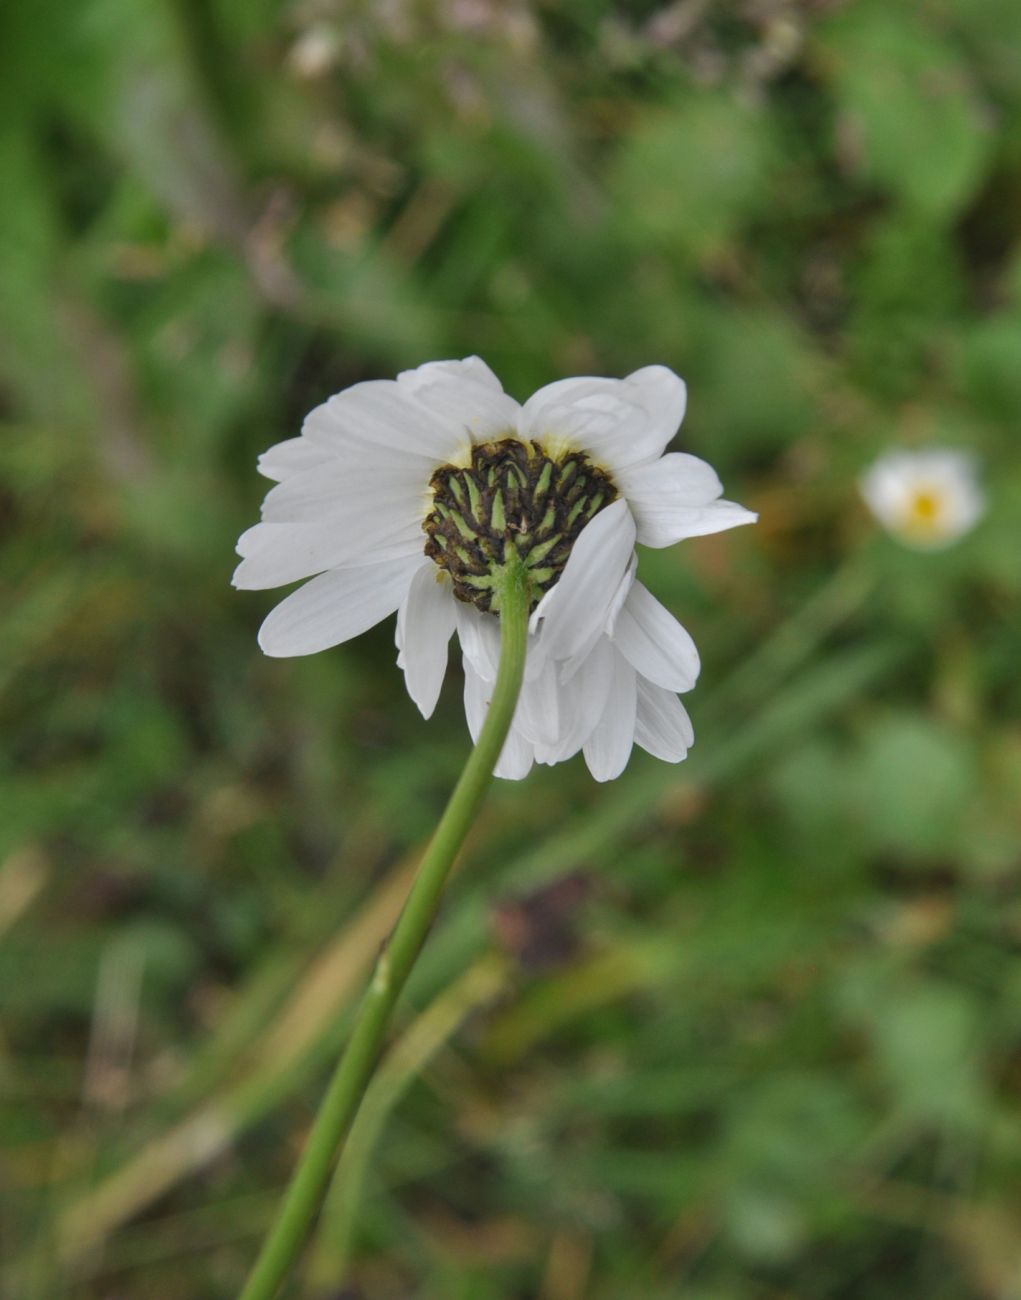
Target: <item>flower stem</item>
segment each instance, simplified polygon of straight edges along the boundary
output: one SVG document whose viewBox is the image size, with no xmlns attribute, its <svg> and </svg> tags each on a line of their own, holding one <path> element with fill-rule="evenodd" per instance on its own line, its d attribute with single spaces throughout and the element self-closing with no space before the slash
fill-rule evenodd
<svg viewBox="0 0 1021 1300">
<path fill-rule="evenodd" d="M 479 809 L 510 727 L 523 680 L 531 590 L 524 566 L 513 562 L 499 572 L 498 587 L 501 634 L 500 663 L 490 705 L 482 730 L 432 837 L 392 935 L 380 955 L 344 1051 L 333 1076 L 275 1221 L 252 1270 L 239 1300 L 272 1300 L 302 1247 L 319 1207 L 332 1170 L 376 1065 L 391 1012 L 420 951 L 437 909 L 447 876 Z"/>
</svg>

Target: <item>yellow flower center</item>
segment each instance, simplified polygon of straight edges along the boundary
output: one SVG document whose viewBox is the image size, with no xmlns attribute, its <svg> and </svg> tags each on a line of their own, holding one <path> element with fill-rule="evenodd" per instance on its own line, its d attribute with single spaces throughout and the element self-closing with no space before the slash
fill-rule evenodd
<svg viewBox="0 0 1021 1300">
<path fill-rule="evenodd" d="M 938 517 L 941 509 L 941 503 L 936 494 L 930 491 L 921 491 L 916 494 L 912 504 L 912 512 L 915 519 L 919 522 L 930 523 Z"/>
<path fill-rule="evenodd" d="M 945 522 L 944 499 L 937 490 L 930 488 L 920 488 L 914 492 L 908 504 L 902 526 L 905 534 L 909 537 L 921 540 L 932 540 L 943 536 Z"/>
</svg>

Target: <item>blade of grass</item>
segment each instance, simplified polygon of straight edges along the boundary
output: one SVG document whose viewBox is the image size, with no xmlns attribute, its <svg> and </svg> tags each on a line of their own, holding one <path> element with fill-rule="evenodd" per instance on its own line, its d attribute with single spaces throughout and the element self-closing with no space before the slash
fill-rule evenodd
<svg viewBox="0 0 1021 1300">
<path fill-rule="evenodd" d="M 408 1028 L 384 1062 L 367 1096 L 331 1185 L 307 1273 L 311 1291 L 325 1294 L 345 1277 L 349 1266 L 352 1241 L 374 1152 L 390 1115 L 414 1080 L 457 1031 L 471 1013 L 493 1001 L 507 985 L 509 970 L 506 961 L 489 953 L 467 969 L 457 981 L 442 991 Z"/>
<path fill-rule="evenodd" d="M 148 1142 L 142 1149 L 68 1206 L 56 1219 L 56 1247 L 59 1258 L 68 1263 L 80 1258 L 122 1224 L 154 1202 L 171 1187 L 221 1152 L 302 1074 L 307 1053 L 315 1049 L 328 1029 L 335 1031 L 340 1014 L 360 984 L 399 911 L 414 866 L 407 861 L 390 874 L 346 928 L 314 964 L 283 1009 L 249 1071 L 237 1084 L 223 1089 L 181 1121 Z"/>
</svg>

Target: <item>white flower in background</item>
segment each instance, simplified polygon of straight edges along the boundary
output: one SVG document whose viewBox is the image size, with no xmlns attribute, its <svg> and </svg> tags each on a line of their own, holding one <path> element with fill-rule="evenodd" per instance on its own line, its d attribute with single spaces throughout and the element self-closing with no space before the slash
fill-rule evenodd
<svg viewBox="0 0 1021 1300">
<path fill-rule="evenodd" d="M 343 643 L 396 611 L 398 660 L 410 695 L 426 718 L 436 705 L 446 668 L 450 636 L 457 631 L 464 659 L 466 716 L 473 739 L 478 735 L 496 676 L 500 638 L 491 576 L 512 546 L 530 572 L 533 594 L 525 683 L 496 774 L 517 780 L 536 762 L 556 763 L 582 750 L 595 778 L 606 781 L 623 771 L 634 742 L 667 762 L 683 759 L 692 740 L 691 726 L 676 693 L 693 687 L 700 664 L 691 637 L 636 579 L 635 542 L 654 547 L 752 522 L 757 516 L 721 497 L 722 487 L 710 465 L 688 454 L 663 452 L 681 424 L 687 395 L 683 382 L 664 366 L 647 367 L 622 380 L 577 377 L 550 384 L 519 407 L 480 358 L 426 364 L 391 381 L 357 383 L 309 413 L 300 436 L 274 446 L 260 458 L 259 469 L 276 483 L 263 502 L 262 521 L 239 538 L 235 587 L 258 590 L 310 578 L 269 613 L 259 632 L 260 646 L 272 657 L 308 654 Z"/>
<path fill-rule="evenodd" d="M 860 491 L 869 509 L 882 526 L 907 545 L 920 549 L 939 549 L 950 545 L 971 529 L 984 513 L 985 499 L 977 478 L 977 468 L 974 458 L 966 452 L 954 450 L 928 449 L 915 451 L 901 450 L 888 452 L 879 458 L 860 479 Z"/>
</svg>

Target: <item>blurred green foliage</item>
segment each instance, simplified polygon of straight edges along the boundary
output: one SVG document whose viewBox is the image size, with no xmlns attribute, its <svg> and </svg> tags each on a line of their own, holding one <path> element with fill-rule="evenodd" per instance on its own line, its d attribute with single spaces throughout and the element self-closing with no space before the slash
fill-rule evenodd
<svg viewBox="0 0 1021 1300">
<path fill-rule="evenodd" d="M 667 363 L 689 379 L 692 407 L 678 444 L 718 465 L 731 496 L 761 510 L 760 526 L 641 557 L 646 581 L 694 632 L 705 668 L 690 702 L 699 742 L 678 770 L 636 756 L 620 782 L 595 788 L 578 762 L 496 789 L 405 1005 L 393 1054 L 293 1295 L 371 1300 L 861 1300 L 1013 1300 L 1021 1287 L 1021 725 L 1018 520 L 1021 509 L 1021 8 L 1011 0 L 687 0 L 612 5 L 608 0 L 150 0 L 41 0 L 0 8 L 0 723 L 0 1256 L 0 1293 L 12 1299 L 233 1297 L 306 1129 L 360 980 L 467 747 L 456 668 L 429 725 L 404 696 L 387 627 L 310 661 L 264 661 L 253 633 L 275 597 L 231 592 L 232 547 L 264 492 L 253 459 L 338 387 L 437 357 L 482 353 L 518 398 L 557 376 Z M 953 551 L 917 555 L 878 535 L 856 498 L 855 475 L 888 445 L 969 446 L 988 466 L 989 516 Z"/>
</svg>

